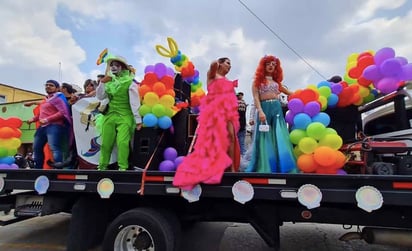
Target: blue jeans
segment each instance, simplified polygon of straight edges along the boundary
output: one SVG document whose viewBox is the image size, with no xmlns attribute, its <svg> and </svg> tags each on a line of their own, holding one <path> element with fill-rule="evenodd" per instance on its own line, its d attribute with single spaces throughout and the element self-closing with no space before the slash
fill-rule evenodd
<svg viewBox="0 0 412 251">
<path fill-rule="evenodd" d="M 246 152 L 245 140 L 246 130 L 239 130 L 237 135 L 238 137 L 238 139 L 240 147 L 240 154 L 243 156 Z"/>
<path fill-rule="evenodd" d="M 34 137 L 34 141 L 33 145 L 35 168 L 38 169 L 42 169 L 44 161 L 44 147 L 48 142 L 53 158 L 54 162 L 63 162 L 63 149 L 66 149 L 63 145 L 64 142 L 68 142 L 64 139 L 66 139 L 68 133 L 68 129 L 64 126 L 60 125 L 55 125 L 51 124 L 44 127 L 39 127 L 36 131 Z"/>
</svg>

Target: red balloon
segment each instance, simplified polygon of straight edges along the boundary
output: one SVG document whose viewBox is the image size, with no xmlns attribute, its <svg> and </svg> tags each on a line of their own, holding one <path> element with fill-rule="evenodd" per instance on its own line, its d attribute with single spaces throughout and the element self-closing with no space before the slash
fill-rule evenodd
<svg viewBox="0 0 412 251">
<path fill-rule="evenodd" d="M 20 118 L 16 117 L 10 117 L 5 120 L 5 124 L 9 127 L 15 128 L 19 128 L 21 127 L 23 122 L 22 121 Z"/>
</svg>

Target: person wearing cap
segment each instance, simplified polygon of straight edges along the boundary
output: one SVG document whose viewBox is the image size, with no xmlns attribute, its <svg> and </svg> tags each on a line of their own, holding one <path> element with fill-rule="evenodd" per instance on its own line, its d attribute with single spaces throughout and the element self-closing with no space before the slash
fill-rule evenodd
<svg viewBox="0 0 412 251">
<path fill-rule="evenodd" d="M 45 157 L 43 149 L 47 142 L 49 146 L 53 157 L 53 162 L 63 162 L 65 143 L 67 144 L 67 138 L 63 137 L 71 130 L 72 122 L 70 112 L 69 105 L 63 93 L 59 92 L 60 84 L 54 80 L 48 80 L 45 85 L 45 89 L 47 96 L 45 100 L 39 105 L 39 113 L 27 121 L 29 123 L 35 122 L 39 125 L 35 133 L 33 145 L 35 168 L 38 169 L 42 169 L 43 167 Z"/>
<path fill-rule="evenodd" d="M 244 95 L 244 93 L 242 92 L 238 92 L 236 96 L 237 96 L 238 106 L 239 120 L 240 126 L 239 130 L 237 134 L 238 139 L 240 148 L 240 153 L 242 157 L 245 154 L 246 150 L 245 142 L 246 128 L 246 115 L 247 105 L 243 99 Z"/>
<path fill-rule="evenodd" d="M 108 107 L 103 117 L 101 133 L 101 145 L 99 162 L 98 167 L 99 170 L 107 170 L 114 145 L 117 144 L 117 161 L 119 170 L 124 171 L 129 168 L 129 160 L 130 143 L 135 129 L 140 130 L 142 126 L 142 119 L 138 111 L 140 106 L 140 100 L 137 83 L 133 83 L 134 75 L 130 69 L 128 64 L 124 58 L 117 56 L 107 59 L 106 76 L 101 79 L 101 83 L 96 87 L 96 97 L 101 100 L 109 99 Z"/>
</svg>

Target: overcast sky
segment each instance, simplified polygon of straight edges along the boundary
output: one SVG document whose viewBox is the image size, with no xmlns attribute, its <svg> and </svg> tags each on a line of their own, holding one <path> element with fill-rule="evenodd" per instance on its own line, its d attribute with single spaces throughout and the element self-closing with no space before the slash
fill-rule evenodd
<svg viewBox="0 0 412 251">
<path fill-rule="evenodd" d="M 240 80 L 238 90 L 244 92 L 246 101 L 251 104 L 252 98 L 250 92 L 252 79 L 259 59 L 266 54 L 272 54 L 280 58 L 284 72 L 284 84 L 293 90 L 315 84 L 331 76 L 344 74 L 348 56 L 352 53 L 359 53 L 369 50 L 376 51 L 384 47 L 392 47 L 397 55 L 412 60 L 412 11 L 412 1 L 400 0 L 348 0 L 342 1 L 320 0 L 175 0 L 54 0 L 2 0 L 0 6 L 0 31 L 0 83 L 44 94 L 44 84 L 47 79 L 54 79 L 82 86 L 86 78 L 96 78 L 97 74 L 104 71 L 104 65 L 96 66 L 96 58 L 105 47 L 112 53 L 126 57 L 130 63 L 136 67 L 138 81 L 143 78 L 145 66 L 162 62 L 171 67 L 170 59 L 160 56 L 155 49 L 156 44 L 167 45 L 167 37 L 174 38 L 183 54 L 188 56 L 200 73 L 200 81 L 205 82 L 207 69 L 212 60 L 225 56 L 232 60 L 232 69 L 227 78 Z"/>
</svg>

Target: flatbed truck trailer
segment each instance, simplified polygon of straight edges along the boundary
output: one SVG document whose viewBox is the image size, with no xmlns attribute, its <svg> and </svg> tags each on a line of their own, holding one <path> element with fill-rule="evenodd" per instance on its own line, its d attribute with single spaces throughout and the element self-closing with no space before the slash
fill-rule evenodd
<svg viewBox="0 0 412 251">
<path fill-rule="evenodd" d="M 30 218 L 64 212 L 72 213 L 67 245 L 67 250 L 86 250 L 101 243 L 103 250 L 178 250 L 181 229 L 195 222 L 202 221 L 216 221 L 250 223 L 266 243 L 275 250 L 280 250 L 280 226 L 286 222 L 300 223 L 307 222 L 363 226 L 358 233 L 350 233 L 351 239 L 355 235 L 370 243 L 391 244 L 412 246 L 412 175 L 408 173 L 412 162 L 407 132 L 409 128 L 400 128 L 402 139 L 392 135 L 391 139 L 371 137 L 346 145 L 346 153 L 352 157 L 347 164 L 351 170 L 358 167 L 359 171 L 341 175 L 317 174 L 239 173 L 225 172 L 220 184 L 212 185 L 200 184 L 190 191 L 184 191 L 172 185 L 174 172 L 164 172 L 149 168 L 137 168 L 126 171 L 109 170 L 103 171 L 81 168 L 81 161 L 78 169 L 55 169 L 51 170 L 21 169 L 0 170 L 0 210 L 7 212 L 13 211 L 16 219 L 0 222 L 4 225 Z M 386 116 L 406 115 L 399 118 L 409 122 L 408 94 L 403 89 L 377 100 L 362 109 L 366 112 L 392 103 L 394 110 Z M 384 173 L 389 168 L 395 168 L 391 173 Z M 409 123 L 395 123 L 404 127 Z M 370 166 L 380 169 L 371 171 Z"/>
</svg>

